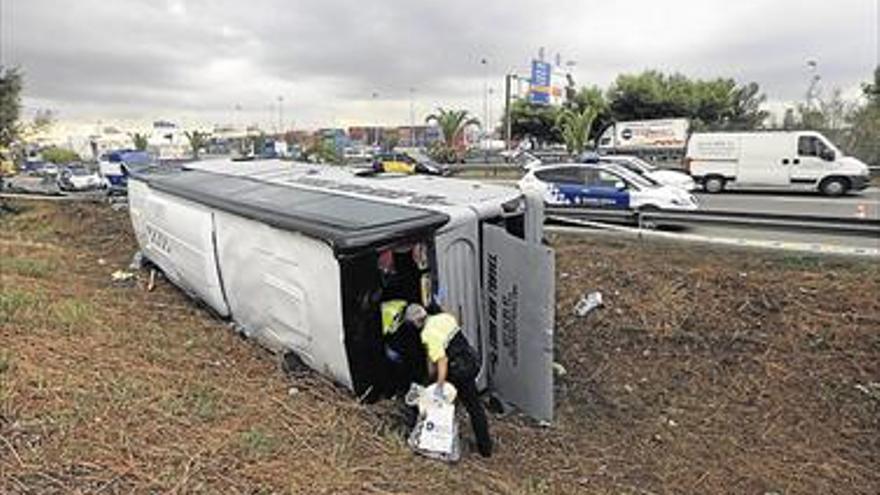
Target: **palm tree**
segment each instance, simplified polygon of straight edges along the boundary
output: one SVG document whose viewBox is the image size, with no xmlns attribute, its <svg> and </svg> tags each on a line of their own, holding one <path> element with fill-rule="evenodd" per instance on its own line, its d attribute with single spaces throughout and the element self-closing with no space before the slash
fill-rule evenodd
<svg viewBox="0 0 880 495">
<path fill-rule="evenodd" d="M 205 142 L 206 134 L 199 131 L 185 131 L 184 134 L 188 141 L 192 150 L 193 159 L 198 160 L 199 158 L 199 153 L 202 147 L 204 147 Z"/>
<path fill-rule="evenodd" d="M 475 125 L 480 126 L 479 120 L 468 116 L 468 110 L 447 110 L 441 107 L 437 111 L 437 112 L 426 117 L 425 122 L 429 124 L 434 123 L 439 127 L 443 136 L 444 144 L 443 149 L 437 154 L 443 158 L 443 161 L 454 161 L 458 144 L 464 131 L 468 126 Z"/>
<path fill-rule="evenodd" d="M 132 139 L 135 149 L 139 151 L 143 151 L 147 149 L 148 144 L 148 140 L 146 134 L 140 133 L 134 133 L 130 135 Z"/>
<path fill-rule="evenodd" d="M 585 150 L 593 123 L 598 113 L 597 109 L 587 105 L 581 112 L 573 109 L 565 109 L 557 116 L 556 125 L 559 128 L 568 153 L 575 156 L 580 155 Z"/>
</svg>

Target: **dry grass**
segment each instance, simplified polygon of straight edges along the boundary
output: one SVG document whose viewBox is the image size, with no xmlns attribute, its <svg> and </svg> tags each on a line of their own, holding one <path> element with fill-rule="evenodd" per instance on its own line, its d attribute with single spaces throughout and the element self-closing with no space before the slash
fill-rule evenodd
<svg viewBox="0 0 880 495">
<path fill-rule="evenodd" d="M 558 239 L 558 359 L 568 370 L 557 382 L 558 422 L 550 429 L 536 428 L 520 417 L 493 418 L 499 453 L 488 461 L 471 454 L 454 468 L 411 455 L 399 433 L 398 417 L 392 404 L 364 405 L 312 372 L 284 376 L 271 355 L 237 335 L 166 282 L 146 293 L 141 279 L 133 286 L 113 285 L 109 273 L 126 266 L 135 247 L 126 215 L 98 205 L 35 204 L 17 214 L 0 214 L 0 459 L 0 493 L 657 493 L 877 493 L 880 489 L 880 400 L 856 387 L 880 380 L 880 267 L 866 263 L 600 240 Z M 571 306 L 584 291 L 596 288 L 604 293 L 607 307 L 583 319 L 570 316 Z"/>
</svg>

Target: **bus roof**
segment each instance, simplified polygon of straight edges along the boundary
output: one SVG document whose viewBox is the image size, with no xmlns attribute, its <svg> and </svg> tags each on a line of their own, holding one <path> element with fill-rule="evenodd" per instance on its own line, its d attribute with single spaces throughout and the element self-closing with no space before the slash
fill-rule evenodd
<svg viewBox="0 0 880 495">
<path fill-rule="evenodd" d="M 358 169 L 350 167 L 272 160 L 257 160 L 245 162 L 236 162 L 226 159 L 190 163 L 187 167 L 255 178 L 273 183 L 297 185 L 316 190 L 336 191 L 347 195 L 402 205 L 412 205 L 450 214 L 463 207 L 487 215 L 500 214 L 504 203 L 519 201 L 523 194 L 516 188 L 445 177 L 422 175 L 382 174 L 371 176 L 357 176 Z"/>
<path fill-rule="evenodd" d="M 318 191 L 293 184 L 281 184 L 251 177 L 180 168 L 152 167 L 132 171 L 132 179 L 144 182 L 154 189 L 286 230 L 297 231 L 326 241 L 338 252 L 349 253 L 368 247 L 391 243 L 405 238 L 424 235 L 437 229 L 449 221 L 449 216 L 438 212 L 416 207 L 384 203 L 327 191 Z"/>
</svg>

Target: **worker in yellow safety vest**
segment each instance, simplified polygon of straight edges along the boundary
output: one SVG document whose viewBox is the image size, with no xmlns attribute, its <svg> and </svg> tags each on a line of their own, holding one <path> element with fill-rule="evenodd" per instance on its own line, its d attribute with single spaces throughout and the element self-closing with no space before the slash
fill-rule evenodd
<svg viewBox="0 0 880 495">
<path fill-rule="evenodd" d="M 424 366 L 424 351 L 419 340 L 418 331 L 409 323 L 405 321 L 405 310 L 408 303 L 401 299 L 394 299 L 384 302 L 380 305 L 385 356 L 389 364 L 390 376 L 388 392 L 389 396 L 405 394 L 411 383 L 422 383 L 425 377 Z"/>
<path fill-rule="evenodd" d="M 469 414 L 480 454 L 486 458 L 492 455 L 492 443 L 485 411 L 479 398 L 475 382 L 480 366 L 480 361 L 475 351 L 461 331 L 458 322 L 452 314 L 443 312 L 429 316 L 425 308 L 417 304 L 411 304 L 406 309 L 405 320 L 420 330 L 421 341 L 426 351 L 429 366 L 435 374 L 438 393 L 442 393 L 443 385 L 447 380 L 457 388 L 457 396 L 461 401 Z"/>
</svg>

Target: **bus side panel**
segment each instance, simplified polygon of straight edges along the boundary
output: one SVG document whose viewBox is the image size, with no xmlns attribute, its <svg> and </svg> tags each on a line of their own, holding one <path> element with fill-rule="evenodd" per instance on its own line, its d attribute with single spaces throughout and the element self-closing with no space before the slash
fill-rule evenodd
<svg viewBox="0 0 880 495">
<path fill-rule="evenodd" d="M 245 334 L 278 352 L 293 351 L 310 367 L 329 376 L 339 383 L 351 388 L 351 378 L 344 348 L 339 265 L 330 246 L 323 242 L 297 233 L 280 230 L 261 223 L 223 212 L 216 212 L 218 254 L 225 291 L 232 315 Z"/>
<path fill-rule="evenodd" d="M 129 198 L 132 223 L 140 248 L 145 257 L 157 265 L 173 283 L 206 303 L 222 316 L 228 316 L 229 312 L 222 289 L 215 255 L 212 211 L 207 207 L 151 189 L 147 184 L 134 180 L 130 184 Z"/>
</svg>

